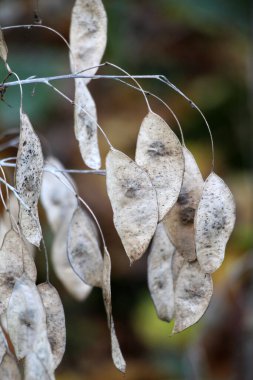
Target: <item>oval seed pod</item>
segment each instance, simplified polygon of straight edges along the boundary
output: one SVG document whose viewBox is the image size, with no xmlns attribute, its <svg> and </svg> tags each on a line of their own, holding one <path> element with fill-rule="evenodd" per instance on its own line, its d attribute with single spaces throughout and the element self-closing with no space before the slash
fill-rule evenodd
<svg viewBox="0 0 253 380">
<path fill-rule="evenodd" d="M 4 313 L 6 309 L 14 287 L 17 278 L 21 277 L 23 270 L 22 244 L 21 239 L 14 230 L 10 230 L 5 236 L 0 252 L 0 314 Z"/>
<path fill-rule="evenodd" d="M 195 234 L 197 258 L 204 273 L 212 273 L 220 267 L 224 259 L 226 244 L 233 230 L 235 222 L 235 203 L 232 193 L 222 179 L 214 173 L 211 173 L 205 182 L 201 199 L 197 211 L 195 219 Z"/>
<path fill-rule="evenodd" d="M 4 357 L 0 366 L 0 379 L 7 380 L 21 380 L 21 375 L 16 361 L 13 356 L 9 355 L 11 354 L 6 353 Z"/>
<path fill-rule="evenodd" d="M 113 150 L 108 153 L 106 160 L 106 182 L 108 195 L 110 199 L 113 211 L 113 218 L 115 227 L 120 237 L 126 252 L 131 262 L 140 258 L 146 250 L 152 238 L 156 228 L 158 220 L 158 213 L 156 193 L 147 173 L 141 168 L 131 159 L 120 151 Z"/>
<path fill-rule="evenodd" d="M 97 126 L 97 113 L 95 103 L 88 89 L 82 79 L 75 79 L 75 109 L 74 114 L 75 120 L 74 127 L 76 139 L 78 140 L 80 152 L 83 160 L 87 166 L 93 169 L 99 169 L 101 166 L 101 161 L 99 149 L 98 145 Z"/>
<path fill-rule="evenodd" d="M 0 56 L 3 60 L 5 62 L 7 61 L 8 51 L 8 50 L 4 37 L 1 27 L 0 25 Z"/>
<path fill-rule="evenodd" d="M 17 358 L 20 359 L 24 358 L 29 352 L 32 352 L 34 344 L 41 332 L 45 329 L 46 323 L 45 311 L 39 294 L 35 284 L 24 274 L 21 278 L 16 281 L 12 294 L 10 298 L 7 310 L 7 323 L 9 336 L 14 347 Z"/>
<path fill-rule="evenodd" d="M 65 351 L 66 341 L 66 335 L 65 318 L 63 306 L 61 300 L 57 291 L 51 284 L 47 283 L 43 283 L 38 285 L 38 290 L 42 299 L 46 314 L 47 333 L 53 356 L 54 364 L 54 369 L 57 368 L 61 361 Z"/>
<path fill-rule="evenodd" d="M 72 12 L 70 31 L 70 58 L 71 70 L 73 73 L 78 72 L 93 66 L 97 66 L 100 62 L 105 50 L 107 39 L 107 16 L 103 4 L 101 0 L 76 0 Z M 97 68 L 87 71 L 88 74 L 93 75 L 97 72 Z M 91 80 L 87 78 L 83 82 L 87 84 Z"/>
<path fill-rule="evenodd" d="M 41 201 L 46 213 L 48 221 L 55 235 L 52 248 L 52 262 L 56 275 L 70 294 L 79 301 L 84 300 L 90 293 L 92 289 L 91 287 L 83 283 L 74 272 L 69 263 L 67 255 L 67 237 L 68 229 L 73 213 L 77 207 L 77 199 L 75 195 L 70 189 L 74 189 L 75 185 L 70 177 L 65 173 L 56 170 L 64 170 L 64 166 L 56 159 L 50 156 L 47 160 L 43 177 L 41 196 Z M 56 171 L 54 173 L 49 171 Z"/>
<path fill-rule="evenodd" d="M 162 320 L 170 322 L 173 317 L 174 309 L 174 292 L 172 270 L 172 258 L 175 251 L 175 248 L 170 241 L 162 223 L 159 223 L 157 227 L 155 234 L 153 238 L 148 259 L 148 284 L 151 296 L 155 306 L 158 317 Z"/>
<path fill-rule="evenodd" d="M 175 134 L 164 120 L 158 115 L 152 112 L 149 112 L 142 122 L 138 136 L 137 142 L 136 153 L 135 157 L 137 164 L 146 170 L 150 178 L 152 183 L 156 190 L 158 202 L 159 216 L 159 221 L 161 221 L 175 203 L 178 197 L 182 183 L 184 168 L 184 159 L 180 142 Z"/>
<path fill-rule="evenodd" d="M 23 235 L 28 241 L 36 246 L 39 246 L 42 236 L 38 213 L 38 202 L 40 193 L 43 169 L 43 156 L 40 142 L 38 137 L 34 131 L 29 119 L 27 115 L 20 111 L 20 135 L 19 146 L 17 155 L 15 179 L 17 191 L 23 203 L 20 202 L 19 220 Z"/>
<path fill-rule="evenodd" d="M 165 217 L 164 222 L 166 229 L 171 240 L 175 247 L 186 260 L 191 261 L 196 260 L 195 243 L 195 239 L 194 222 L 195 212 L 201 197 L 204 182 L 196 162 L 190 151 L 183 146 L 183 150 L 185 165 L 183 181 L 179 196 L 176 203 Z"/>
<path fill-rule="evenodd" d="M 101 287 L 103 279 L 103 262 L 102 255 L 100 250 L 98 236 L 96 228 L 92 219 L 81 207 L 77 207 L 72 217 L 68 231 L 68 238 L 67 249 L 69 261 L 75 273 L 88 285 Z"/>
<path fill-rule="evenodd" d="M 92 287 L 86 284 L 79 278 L 70 265 L 67 254 L 67 243 L 68 225 L 63 224 L 55 237 L 52 248 L 52 263 L 56 274 L 59 279 L 67 290 L 76 300 L 81 301 L 87 298 L 91 291 Z"/>
<path fill-rule="evenodd" d="M 189 262 L 185 261 L 180 271 L 176 282 L 175 291 L 175 324 L 172 333 L 177 333 L 191 326 L 199 320 L 206 310 L 209 304 L 213 290 L 213 286 L 211 276 L 208 274 L 203 273 L 197 261 L 193 262 Z"/>
<path fill-rule="evenodd" d="M 111 261 L 109 253 L 106 247 L 104 247 L 104 253 L 103 276 L 103 281 L 102 290 L 105 308 L 107 316 L 108 326 L 110 331 L 111 339 L 111 347 L 112 357 L 114 364 L 117 369 L 123 373 L 125 373 L 126 369 L 126 363 L 124 359 L 120 348 L 115 329 L 114 324 L 112 313 L 111 292 Z"/>
</svg>

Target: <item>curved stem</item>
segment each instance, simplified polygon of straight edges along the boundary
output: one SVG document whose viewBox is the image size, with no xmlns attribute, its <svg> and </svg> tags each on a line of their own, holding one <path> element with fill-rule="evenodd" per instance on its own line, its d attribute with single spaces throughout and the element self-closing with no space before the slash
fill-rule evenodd
<svg viewBox="0 0 253 380">
<path fill-rule="evenodd" d="M 167 108 L 174 118 L 178 126 L 180 133 L 183 147 L 184 145 L 185 147 L 185 143 L 182 127 L 175 113 L 168 104 L 159 97 L 153 93 L 149 91 L 143 90 L 147 96 L 148 95 L 149 95 L 156 99 L 160 102 Z M 140 89 L 138 87 L 134 86 L 127 82 L 121 79 L 115 79 L 115 80 L 124 84 L 138 91 L 140 91 Z"/>
<path fill-rule="evenodd" d="M 102 240 L 103 246 L 106 250 L 106 244 L 104 236 L 100 225 L 94 213 L 89 206 L 84 200 L 75 190 L 72 186 L 65 182 L 61 180 L 61 179 L 56 173 L 55 167 L 53 170 L 49 168 L 45 168 L 45 171 L 49 172 L 52 174 L 71 191 L 76 197 L 85 207 L 89 212 L 94 220 L 97 226 Z"/>
<path fill-rule="evenodd" d="M 137 80 L 126 71 L 120 67 L 112 63 L 108 62 L 105 63 L 105 64 L 117 69 L 118 70 L 128 75 L 128 77 L 134 81 L 142 93 L 146 102 L 149 112 L 152 112 L 150 105 L 147 98 L 146 94 Z"/>
<path fill-rule="evenodd" d="M 211 129 L 207 120 L 203 113 L 197 105 L 188 97 L 178 88 L 172 83 L 164 76 L 160 76 L 159 79 L 159 80 L 167 85 L 184 98 L 191 106 L 193 108 L 197 110 L 203 119 L 205 123 L 209 133 L 211 143 L 212 159 L 212 171 L 214 171 L 214 162 L 215 164 L 214 155 L 214 145 L 213 138 L 212 134 Z"/>
<path fill-rule="evenodd" d="M 108 137 L 102 128 L 97 122 L 93 116 L 82 106 L 79 103 L 78 105 L 87 116 L 95 122 L 100 131 L 103 135 L 108 144 L 111 149 L 114 149 Z M 77 105 L 76 102 L 75 102 L 62 92 L 51 84 L 50 82 L 45 82 L 45 84 L 46 84 L 59 94 L 65 99 L 73 105 Z"/>
</svg>

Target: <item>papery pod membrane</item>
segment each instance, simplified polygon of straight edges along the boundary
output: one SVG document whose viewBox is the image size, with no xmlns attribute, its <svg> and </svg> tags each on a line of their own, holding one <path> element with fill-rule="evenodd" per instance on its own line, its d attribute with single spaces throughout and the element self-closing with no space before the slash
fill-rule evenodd
<svg viewBox="0 0 253 380">
<path fill-rule="evenodd" d="M 203 272 L 200 267 L 197 261 L 193 262 L 189 262 L 185 261 L 180 271 L 176 282 L 175 291 L 175 322 L 172 334 L 173 333 L 177 333 L 191 326 L 201 318 L 208 306 L 212 295 L 213 289 L 212 279 L 210 275 Z"/>
<path fill-rule="evenodd" d="M 16 361 L 13 356 L 9 355 L 11 354 L 6 353 L 0 365 L 0 379 L 5 380 L 21 380 L 21 375 Z"/>
<path fill-rule="evenodd" d="M 22 243 L 22 247 L 23 261 L 23 270 L 26 275 L 35 283 L 37 279 L 37 271 L 33 256 L 32 252 L 30 251 L 30 247 L 26 245 L 23 241 Z"/>
<path fill-rule="evenodd" d="M 50 156 L 47 160 L 43 177 L 41 195 L 41 201 L 46 213 L 48 221 L 55 235 L 52 248 L 52 263 L 57 276 L 70 294 L 79 301 L 84 300 L 90 293 L 92 289 L 91 287 L 83 283 L 74 272 L 69 263 L 67 255 L 67 237 L 69 224 L 73 214 L 77 206 L 77 198 L 71 189 L 75 189 L 75 185 L 70 177 L 65 173 L 59 172 L 56 170 L 64 170 L 64 166 L 56 159 Z M 51 172 L 49 171 L 55 171 L 55 174 Z"/>
<path fill-rule="evenodd" d="M 75 273 L 88 285 L 102 287 L 103 278 L 103 261 L 99 243 L 98 235 L 96 227 L 90 216 L 80 207 L 78 207 L 73 214 L 68 231 L 68 239 L 67 248 L 69 261 Z"/>
<path fill-rule="evenodd" d="M 16 281 L 9 303 L 7 311 L 7 318 L 8 332 L 12 343 L 14 347 L 17 358 L 20 359 L 24 358 L 28 353 L 33 351 L 33 347 L 38 338 L 38 337 L 45 328 L 46 319 L 43 305 L 39 294 L 35 284 L 24 274 L 21 278 Z"/>
<path fill-rule="evenodd" d="M 172 271 L 174 287 L 175 289 L 175 286 L 178 276 L 183 265 L 185 261 L 184 257 L 176 250 L 175 251 L 172 258 Z"/>
<path fill-rule="evenodd" d="M 220 267 L 224 259 L 226 244 L 233 230 L 235 222 L 235 202 L 232 193 L 222 179 L 214 173 L 211 173 L 205 182 L 201 199 L 197 211 L 195 221 L 195 237 L 197 258 L 203 272 L 208 273 L 212 273 Z"/>
<path fill-rule="evenodd" d="M 73 213 L 77 206 L 77 200 L 71 189 L 76 188 L 71 178 L 67 173 L 63 173 L 56 170 L 64 170 L 63 166 L 57 159 L 53 157 L 49 157 L 46 162 L 45 169 L 43 175 L 41 191 L 41 203 L 45 210 L 49 224 L 55 234 L 59 229 L 63 223 L 68 224 L 71 218 Z M 55 169 L 55 174 L 49 171 L 54 171 Z"/>
<path fill-rule="evenodd" d="M 0 219 L 0 245 L 2 245 L 3 240 L 6 233 L 13 228 L 11 221 L 12 219 L 12 222 L 18 220 L 19 209 L 19 205 L 18 201 L 16 197 L 12 192 L 9 197 L 7 206 L 9 210 L 8 212 L 4 211 Z M 33 258 L 33 257 L 35 253 L 35 246 L 28 242 L 23 240 L 23 247 L 25 247 L 27 251 L 29 251 L 31 257 Z"/>
<path fill-rule="evenodd" d="M 172 269 L 172 260 L 175 248 L 170 241 L 162 223 L 159 223 L 157 227 L 155 234 L 152 241 L 148 258 L 148 284 L 150 293 L 155 306 L 158 317 L 162 320 L 170 322 L 173 317 L 174 311 L 174 293 Z"/>
<path fill-rule="evenodd" d="M 183 147 L 185 166 L 182 186 L 176 203 L 165 217 L 164 222 L 167 231 L 171 240 L 177 249 L 186 260 L 193 261 L 196 259 L 195 244 L 194 218 L 201 196 L 204 182 L 201 173 L 193 156 L 187 148 Z"/>
<path fill-rule="evenodd" d="M 103 4 L 101 0 L 76 0 L 72 12 L 70 31 L 70 56 L 71 70 L 73 73 L 78 72 L 93 66 L 97 66 L 100 62 L 104 53 L 107 40 L 107 16 Z M 94 75 L 98 69 L 97 68 L 87 71 L 87 75 Z M 84 79 L 86 84 L 91 80 L 89 79 Z"/>
<path fill-rule="evenodd" d="M 1 363 L 3 358 L 6 352 L 8 345 L 3 331 L 0 325 L 0 365 Z"/>
<path fill-rule="evenodd" d="M 48 339 L 46 330 L 41 330 L 35 341 L 33 346 L 33 350 L 25 357 L 24 368 L 24 380 L 55 380 L 54 371 L 54 363 L 50 345 Z"/>
<path fill-rule="evenodd" d="M 27 115 L 20 111 L 20 138 L 16 164 L 16 173 L 15 177 L 16 187 L 19 195 L 22 200 L 20 203 L 19 221 L 24 237 L 32 244 L 39 247 L 42 236 L 38 213 L 38 202 L 40 194 L 43 169 L 43 156 L 40 142 L 38 137 L 34 131 L 29 119 Z"/>
<path fill-rule="evenodd" d="M 0 25 L 0 56 L 3 60 L 5 62 L 7 61 L 8 51 L 8 50 L 4 37 L 1 27 Z"/>
<path fill-rule="evenodd" d="M 147 171 L 152 183 L 156 190 L 158 203 L 159 215 L 159 221 L 161 221 L 175 203 L 179 195 L 182 183 L 184 168 L 184 159 L 182 149 L 180 142 L 175 134 L 164 120 L 158 115 L 152 112 L 149 112 L 142 122 L 138 136 L 137 143 L 135 160 L 138 165 Z"/>
<path fill-rule="evenodd" d="M 67 255 L 67 243 L 68 225 L 63 224 L 55 237 L 52 248 L 52 263 L 56 274 L 59 279 L 67 290 L 76 300 L 81 301 L 87 298 L 91 291 L 92 287 L 86 284 L 79 278 L 70 265 Z"/>
<path fill-rule="evenodd" d="M 75 79 L 75 112 L 74 117 L 75 121 L 74 125 L 75 135 L 79 143 L 79 147 L 82 158 L 86 165 L 92 169 L 99 169 L 101 166 L 101 161 L 98 143 L 97 126 L 97 113 L 95 103 L 88 89 L 82 79 Z"/>
<path fill-rule="evenodd" d="M 21 240 L 17 233 L 13 230 L 10 230 L 5 236 L 0 252 L 0 315 L 6 311 L 8 304 L 10 298 L 15 284 L 16 279 L 22 276 L 23 270 L 23 265 L 22 244 Z"/>
<path fill-rule="evenodd" d="M 140 258 L 146 250 L 154 234 L 158 220 L 158 210 L 156 192 L 147 173 L 141 168 L 131 159 L 120 151 L 112 150 L 108 154 L 106 160 L 106 182 L 108 195 L 110 199 L 113 211 L 113 218 L 115 227 L 120 237 L 126 252 L 131 262 Z"/>
<path fill-rule="evenodd" d="M 45 309 L 46 315 L 47 334 L 53 356 L 54 365 L 54 369 L 57 368 L 61 361 L 65 351 L 66 341 L 66 333 L 65 318 L 63 306 L 61 300 L 57 291 L 51 284 L 47 283 L 43 283 L 38 285 L 38 290 L 42 299 L 43 304 Z"/>
<path fill-rule="evenodd" d="M 111 292 L 111 261 L 109 253 L 106 247 L 104 247 L 104 255 L 103 278 L 103 285 L 102 290 L 104 302 L 105 307 L 107 316 L 108 323 L 108 327 L 110 331 L 111 339 L 111 345 L 112 357 L 114 364 L 117 369 L 123 373 L 125 373 L 126 369 L 126 363 L 123 357 L 119 344 L 116 334 L 114 324 L 112 313 Z"/>
</svg>

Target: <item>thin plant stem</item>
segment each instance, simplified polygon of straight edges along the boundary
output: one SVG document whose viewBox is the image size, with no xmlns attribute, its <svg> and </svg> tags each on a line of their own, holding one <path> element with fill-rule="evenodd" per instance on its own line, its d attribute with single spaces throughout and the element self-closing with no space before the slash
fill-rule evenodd
<svg viewBox="0 0 253 380">
<path fill-rule="evenodd" d="M 87 169 L 89 170 L 83 169 L 85 170 L 79 169 L 63 169 L 53 168 L 55 169 L 51 169 L 56 173 L 67 173 L 86 174 L 92 174 L 105 176 L 106 174 L 106 170 L 99 170 Z M 1 159 L 0 164 L 3 167 L 10 167 L 15 168 L 17 164 L 13 163 L 5 163 L 3 159 L 2 161 Z M 45 168 L 42 170 L 47 171 Z"/>
<path fill-rule="evenodd" d="M 93 116 L 82 106 L 79 104 L 78 103 L 79 108 L 80 106 L 84 113 L 95 122 L 101 133 L 102 133 L 110 148 L 110 149 L 114 149 L 108 137 L 102 128 L 97 122 Z M 50 87 L 56 92 L 73 105 L 77 105 L 77 103 L 71 99 L 66 95 L 58 89 L 48 82 L 45 82 L 45 84 L 46 84 Z"/>
<path fill-rule="evenodd" d="M 150 105 L 145 92 L 137 80 L 126 71 L 120 67 L 112 63 L 108 62 L 105 63 L 105 64 L 117 69 L 118 70 L 126 74 L 131 79 L 135 82 L 139 89 L 142 93 L 148 108 L 149 112 L 152 112 Z"/>
<path fill-rule="evenodd" d="M 212 159 L 212 173 L 214 170 L 214 165 L 215 161 L 214 156 L 214 143 L 212 134 L 211 129 L 207 120 L 203 113 L 197 105 L 188 97 L 177 87 L 172 83 L 170 82 L 166 76 L 160 76 L 160 81 L 161 81 L 167 85 L 180 95 L 186 100 L 187 100 L 192 108 L 197 110 L 203 119 L 205 123 L 209 133 L 211 143 Z"/>
<path fill-rule="evenodd" d="M 1 177 L 0 178 L 0 182 L 2 183 L 12 191 L 15 196 L 26 210 L 29 212 L 32 217 L 36 222 L 37 224 L 37 220 L 34 215 L 31 211 L 30 207 L 27 205 L 19 195 L 17 189 L 11 185 Z M 43 236 L 42 237 L 41 242 L 42 242 L 45 260 L 46 266 L 46 279 L 48 283 L 49 281 L 49 265 L 48 254 L 46 249 L 45 242 Z"/>
<path fill-rule="evenodd" d="M 159 97 L 153 93 L 149 91 L 143 89 L 146 95 L 150 96 L 156 99 L 160 102 L 167 108 L 174 118 L 178 126 L 180 133 L 182 144 L 185 148 L 185 142 L 182 127 L 175 113 L 169 105 L 163 100 Z M 138 91 L 140 91 L 141 90 L 137 87 L 121 79 L 116 79 L 116 81 L 120 82 Z"/>
<path fill-rule="evenodd" d="M 103 246 L 106 250 L 107 249 L 105 239 L 100 225 L 94 213 L 90 207 L 84 200 L 75 190 L 72 186 L 62 180 L 57 174 L 55 168 L 53 170 L 48 167 L 47 166 L 44 170 L 52 174 L 72 192 L 76 197 L 85 207 L 89 212 L 94 220 L 97 226 L 102 240 Z"/>
</svg>

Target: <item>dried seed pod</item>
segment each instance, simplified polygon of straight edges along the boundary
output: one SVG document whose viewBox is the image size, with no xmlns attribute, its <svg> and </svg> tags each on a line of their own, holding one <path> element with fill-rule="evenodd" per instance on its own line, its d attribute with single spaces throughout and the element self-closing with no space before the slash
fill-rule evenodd
<svg viewBox="0 0 253 380">
<path fill-rule="evenodd" d="M 38 285 L 38 290 L 42 299 L 46 314 L 47 334 L 53 356 L 54 364 L 54 369 L 57 368 L 61 361 L 65 351 L 66 341 L 66 335 L 65 318 L 63 306 L 61 300 L 57 291 L 51 284 L 47 283 L 43 283 Z"/>
<path fill-rule="evenodd" d="M 214 173 L 211 173 L 205 182 L 201 199 L 196 213 L 195 224 L 195 229 L 196 233 L 195 237 L 197 258 L 204 273 L 211 273 L 218 269 L 224 260 L 225 248 L 228 240 L 233 230 L 235 222 L 235 203 L 232 193 L 222 179 Z"/>
<path fill-rule="evenodd" d="M 70 55 L 71 70 L 73 73 L 78 72 L 90 67 L 97 66 L 100 62 L 105 50 L 107 39 L 107 16 L 103 4 L 101 0 L 76 0 L 72 12 L 70 31 L 70 46 L 71 50 Z M 88 74 L 93 75 L 97 72 L 97 68 L 88 71 Z M 87 78 L 85 81 L 86 84 L 91 80 Z"/>
<path fill-rule="evenodd" d="M 126 252 L 131 262 L 140 258 L 146 250 L 155 231 L 158 220 L 158 211 L 156 193 L 154 188 L 147 173 L 132 160 L 120 151 L 113 150 L 108 153 L 106 160 L 106 178 L 107 190 L 111 203 L 113 211 L 113 218 L 116 229 L 120 237 Z"/>
<path fill-rule="evenodd" d="M 112 357 L 115 367 L 121 372 L 125 373 L 126 369 L 126 364 L 122 354 L 116 334 L 114 324 L 112 313 L 111 294 L 111 280 L 110 282 L 111 274 L 111 261 L 109 253 L 106 247 L 104 247 L 104 255 L 103 278 L 103 286 L 102 288 L 104 303 L 106 311 L 108 323 L 108 326 L 110 330 L 111 338 L 111 343 Z"/>
<path fill-rule="evenodd" d="M 155 305 L 156 310 L 158 317 L 162 320 L 170 322 L 173 317 L 174 311 L 174 292 L 172 270 L 172 260 L 175 248 L 170 241 L 162 223 L 159 223 L 157 227 L 151 246 L 148 258 L 148 284 L 151 296 Z"/>
<path fill-rule="evenodd" d="M 4 357 L 0 366 L 0 379 L 7 380 L 21 380 L 21 375 L 16 361 L 13 356 L 9 355 L 11 354 L 6 353 Z"/>
<path fill-rule="evenodd" d="M 96 228 L 92 219 L 81 207 L 77 207 L 71 220 L 68 232 L 68 239 L 67 248 L 69 261 L 75 273 L 88 285 L 101 287 L 103 279 L 103 262 L 102 255 L 100 250 L 98 236 Z"/>
<path fill-rule="evenodd" d="M 20 238 L 16 232 L 11 229 L 5 236 L 0 252 L 0 314 L 4 313 L 8 305 L 9 300 L 13 290 L 15 282 L 17 278 L 21 277 L 23 270 L 22 242 Z"/>
<path fill-rule="evenodd" d="M 20 203 L 19 221 L 24 236 L 28 241 L 38 247 L 42 238 L 37 206 L 40 194 L 43 168 L 43 156 L 40 142 L 38 137 L 34 131 L 29 119 L 28 116 L 20 111 L 20 120 L 21 124 L 20 129 L 20 138 L 16 166 L 16 187 L 19 195 L 23 202 L 24 203 Z"/>
<path fill-rule="evenodd" d="M 176 282 L 175 291 L 175 322 L 173 330 L 173 333 L 177 333 L 189 327 L 198 321 L 207 309 L 213 292 L 213 286 L 211 276 L 208 274 L 203 273 L 197 261 L 193 262 L 189 262 L 185 261 L 180 271 Z"/>
<path fill-rule="evenodd" d="M 8 346 L 4 333 L 0 325 L 0 365 L 1 363 L 3 358 L 6 352 L 6 350 Z"/>
<path fill-rule="evenodd" d="M 137 164 L 145 169 L 149 175 L 152 183 L 156 190 L 157 194 L 159 214 L 159 221 L 161 221 L 175 203 L 178 197 L 182 183 L 184 168 L 184 159 L 180 142 L 177 137 L 164 120 L 158 115 L 152 112 L 149 112 L 142 122 L 138 137 L 136 151 L 136 160 Z"/>
<path fill-rule="evenodd" d="M 70 265 L 67 255 L 67 241 L 68 227 L 64 223 L 61 228 L 58 232 L 54 240 L 52 248 L 52 261 L 56 275 L 60 280 L 69 293 L 77 300 L 80 301 L 86 299 L 90 293 L 92 289 L 92 287 L 86 284 L 79 278 Z"/>
<path fill-rule="evenodd" d="M 82 79 L 75 79 L 75 122 L 74 127 L 76 139 L 78 140 L 80 152 L 83 160 L 87 166 L 93 169 L 99 169 L 101 166 L 101 161 L 99 149 L 98 145 L 97 126 L 97 113 L 95 103 L 88 89 Z"/>
<path fill-rule="evenodd" d="M 0 56 L 3 60 L 5 62 L 7 61 L 8 51 L 8 50 L 4 37 L 1 27 L 0 25 Z"/>
<path fill-rule="evenodd" d="M 49 223 L 55 235 L 55 236 L 52 248 L 52 263 L 57 276 L 71 295 L 79 301 L 84 300 L 90 293 L 92 288 L 81 281 L 70 266 L 67 255 L 67 237 L 68 229 L 73 213 L 77 206 L 77 198 L 70 189 L 75 188 L 75 185 L 69 176 L 65 174 L 56 171 L 65 169 L 58 160 L 52 157 L 47 159 L 47 163 L 43 177 L 42 185 L 41 198 L 42 204 L 46 212 Z M 55 171 L 55 174 L 49 171 Z"/>
<path fill-rule="evenodd" d="M 192 261 L 196 259 L 195 244 L 195 239 L 194 222 L 195 212 L 201 197 L 204 182 L 196 162 L 190 151 L 183 146 L 183 150 L 185 165 L 183 181 L 179 196 L 176 203 L 165 217 L 164 222 L 167 231 L 171 240 L 176 248 L 185 259 L 189 261 Z"/>
<path fill-rule="evenodd" d="M 16 281 L 9 303 L 7 311 L 7 318 L 8 332 L 15 350 L 16 355 L 18 359 L 24 358 L 28 353 L 33 351 L 33 346 L 41 332 L 46 327 L 46 320 L 44 308 L 39 294 L 35 284 L 24 274 L 21 278 Z"/>
</svg>

